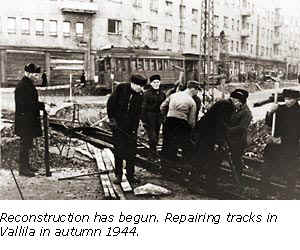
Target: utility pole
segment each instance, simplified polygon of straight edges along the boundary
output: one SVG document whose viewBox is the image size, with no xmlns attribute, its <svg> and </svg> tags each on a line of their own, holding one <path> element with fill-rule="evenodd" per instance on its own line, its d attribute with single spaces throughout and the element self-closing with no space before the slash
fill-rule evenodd
<svg viewBox="0 0 300 250">
<path fill-rule="evenodd" d="M 202 0 L 201 5 L 201 13 L 200 36 L 200 43 L 199 66 L 199 81 L 203 80 L 204 84 L 203 99 L 203 103 L 205 103 L 205 88 L 208 83 L 208 79 L 209 75 L 213 69 L 213 61 L 214 47 L 213 49 L 214 43 L 214 0 Z M 203 79 L 201 76 L 201 67 L 203 72 Z"/>
</svg>

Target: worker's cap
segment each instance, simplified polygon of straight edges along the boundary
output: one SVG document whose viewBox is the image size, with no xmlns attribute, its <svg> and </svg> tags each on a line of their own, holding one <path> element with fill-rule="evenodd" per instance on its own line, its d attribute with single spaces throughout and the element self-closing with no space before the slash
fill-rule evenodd
<svg viewBox="0 0 300 250">
<path fill-rule="evenodd" d="M 161 78 L 160 75 L 156 74 L 154 76 L 153 74 L 150 78 L 150 82 L 154 81 L 155 80 L 159 80 L 160 82 Z"/>
<path fill-rule="evenodd" d="M 233 91 L 230 95 L 231 98 L 234 98 L 239 100 L 243 103 L 245 103 L 249 95 L 249 92 L 243 89 L 237 89 Z"/>
<path fill-rule="evenodd" d="M 130 79 L 132 83 L 139 85 L 139 86 L 143 86 L 147 84 L 147 79 L 141 75 L 137 74 L 133 74 L 131 77 L 131 79 Z"/>
<path fill-rule="evenodd" d="M 25 65 L 24 70 L 29 73 L 41 73 L 41 68 L 34 64 L 35 63 L 32 63 Z"/>
<path fill-rule="evenodd" d="M 198 82 L 193 80 L 189 80 L 187 83 L 187 88 L 190 88 L 188 89 L 193 88 L 200 90 L 201 90 L 201 84 Z"/>
<path fill-rule="evenodd" d="M 285 97 L 290 98 L 296 99 L 300 98 L 300 92 L 296 90 L 290 89 L 284 89 L 282 94 L 283 94 L 284 99 Z"/>
</svg>

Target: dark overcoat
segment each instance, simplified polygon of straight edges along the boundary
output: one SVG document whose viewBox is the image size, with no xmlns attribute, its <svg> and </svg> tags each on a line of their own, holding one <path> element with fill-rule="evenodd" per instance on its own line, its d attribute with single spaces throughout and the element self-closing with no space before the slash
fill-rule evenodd
<svg viewBox="0 0 300 250">
<path fill-rule="evenodd" d="M 144 93 L 143 99 L 142 110 L 142 117 L 143 122 L 150 126 L 152 126 L 158 122 L 156 121 L 161 121 L 160 104 L 161 106 L 162 102 L 166 99 L 166 95 L 161 91 L 152 89 L 150 89 Z"/>
<path fill-rule="evenodd" d="M 41 123 L 40 118 L 40 110 L 43 104 L 38 101 L 38 93 L 31 79 L 25 76 L 19 81 L 16 87 L 15 92 L 15 133 L 22 137 L 37 137 L 42 135 Z"/>
<path fill-rule="evenodd" d="M 264 153 L 265 160 L 270 161 L 273 165 L 286 168 L 289 167 L 294 168 L 296 163 L 292 163 L 296 160 L 299 153 L 300 125 L 300 105 L 297 103 L 291 107 L 287 107 L 286 105 L 280 105 L 276 111 L 276 119 L 275 132 L 274 137 L 281 137 L 282 143 L 280 144 L 267 144 L 265 148 Z M 269 112 L 266 117 L 266 124 L 272 127 L 272 120 L 273 114 Z"/>
<path fill-rule="evenodd" d="M 244 148 L 247 146 L 248 142 L 247 138 L 248 132 L 248 128 L 250 124 L 252 119 L 252 115 L 250 110 L 247 104 L 244 104 L 241 109 L 236 112 L 234 112 L 232 116 L 229 124 L 228 133 L 228 141 L 231 147 Z"/>
<path fill-rule="evenodd" d="M 138 127 L 141 114 L 141 108 L 143 99 L 143 95 L 140 93 L 136 93 L 131 87 L 130 83 L 122 83 L 124 84 L 119 84 L 109 98 L 107 104 L 107 113 L 110 120 L 114 119 L 117 123 L 118 127 L 128 132 L 136 131 Z"/>
</svg>

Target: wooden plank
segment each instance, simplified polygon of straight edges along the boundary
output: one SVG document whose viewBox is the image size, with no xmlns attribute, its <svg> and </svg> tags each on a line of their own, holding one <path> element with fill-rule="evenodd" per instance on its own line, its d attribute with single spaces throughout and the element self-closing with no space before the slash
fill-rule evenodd
<svg viewBox="0 0 300 250">
<path fill-rule="evenodd" d="M 108 175 L 112 184 L 113 188 L 115 191 L 120 200 L 126 200 L 126 198 L 123 192 L 123 191 L 119 185 L 113 183 L 113 181 L 115 178 L 115 176 L 113 172 L 110 172 Z M 102 152 L 102 157 L 107 169 L 112 169 L 114 168 L 112 163 L 109 158 L 107 152 L 105 151 L 108 151 L 104 149 Z M 109 165 L 111 166 L 108 166 Z"/>
<path fill-rule="evenodd" d="M 117 198 L 114 191 L 108 175 L 109 174 L 103 174 L 105 175 L 100 175 L 102 176 L 102 180 L 103 180 L 106 186 L 107 187 L 110 194 L 111 198 L 115 199 Z"/>
<path fill-rule="evenodd" d="M 131 192 L 133 191 L 131 186 L 127 179 L 126 175 L 123 175 L 122 179 L 121 186 L 124 192 Z M 109 158 L 111 162 L 111 163 L 114 163 L 115 161 L 114 156 L 111 150 L 107 148 L 103 150 L 106 150 L 104 151 Z M 114 168 L 115 168 L 115 164 L 113 164 L 112 165 L 113 167 Z"/>
<path fill-rule="evenodd" d="M 100 182 L 103 188 L 105 198 L 107 198 L 109 199 L 113 197 L 114 192 L 111 192 L 110 188 L 109 190 L 109 183 L 110 185 L 109 179 L 107 174 L 100 174 Z M 99 173 L 101 171 L 102 171 L 106 170 L 105 165 L 102 159 L 101 152 L 99 149 L 91 145 L 88 146 L 94 151 L 94 152 L 97 165 Z"/>
</svg>

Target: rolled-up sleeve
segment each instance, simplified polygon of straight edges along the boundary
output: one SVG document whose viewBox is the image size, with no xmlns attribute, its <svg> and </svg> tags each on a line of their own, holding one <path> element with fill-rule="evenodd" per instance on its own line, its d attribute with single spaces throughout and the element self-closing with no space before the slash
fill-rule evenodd
<svg viewBox="0 0 300 250">
<path fill-rule="evenodd" d="M 188 115 L 188 121 L 189 125 L 193 128 L 195 127 L 196 115 L 197 108 L 195 102 L 193 102 L 195 101 L 191 102 L 190 111 Z"/>
</svg>

